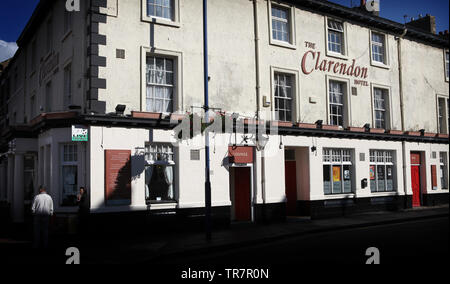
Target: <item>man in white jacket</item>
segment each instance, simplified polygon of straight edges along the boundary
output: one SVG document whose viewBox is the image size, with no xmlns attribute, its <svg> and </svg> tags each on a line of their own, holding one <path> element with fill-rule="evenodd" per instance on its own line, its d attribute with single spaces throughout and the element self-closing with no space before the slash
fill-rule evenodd
<svg viewBox="0 0 450 284">
<path fill-rule="evenodd" d="M 39 190 L 39 194 L 35 196 L 32 206 L 32 213 L 34 216 L 34 233 L 33 248 L 38 248 L 42 240 L 44 249 L 48 247 L 48 233 L 50 217 L 53 215 L 53 202 L 51 197 L 46 192 L 44 187 L 40 186 Z"/>
</svg>

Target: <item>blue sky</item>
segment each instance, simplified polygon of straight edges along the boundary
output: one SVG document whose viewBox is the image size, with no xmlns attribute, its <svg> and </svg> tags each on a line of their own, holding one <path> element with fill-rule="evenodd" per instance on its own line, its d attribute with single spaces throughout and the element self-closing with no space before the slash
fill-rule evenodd
<svg viewBox="0 0 450 284">
<path fill-rule="evenodd" d="M 14 43 L 25 26 L 39 0 L 1 0 L 0 9 L 0 61 L 1 61 L 13 55 L 16 48 Z M 380 16 L 402 23 L 404 22 L 404 15 L 417 18 L 419 14 L 430 14 L 436 16 L 437 31 L 449 30 L 449 0 L 380 0 L 381 10 Z M 349 7 L 352 1 L 354 5 L 359 4 L 359 0 L 330 0 L 333 2 Z M 141 0 L 132 0 L 136 2 Z"/>
</svg>

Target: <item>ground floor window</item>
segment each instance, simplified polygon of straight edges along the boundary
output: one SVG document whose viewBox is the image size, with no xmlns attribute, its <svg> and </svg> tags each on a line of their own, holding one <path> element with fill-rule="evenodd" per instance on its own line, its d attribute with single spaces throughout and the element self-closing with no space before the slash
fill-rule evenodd
<svg viewBox="0 0 450 284">
<path fill-rule="evenodd" d="M 78 177 L 78 148 L 76 144 L 65 144 L 61 146 L 61 168 L 62 202 L 62 206 L 75 206 L 78 187 L 77 183 Z"/>
<path fill-rule="evenodd" d="M 370 186 L 371 192 L 390 192 L 395 191 L 394 182 L 395 168 L 393 155 L 393 151 L 371 150 L 370 153 Z"/>
<path fill-rule="evenodd" d="M 440 171 L 441 185 L 441 189 L 449 190 L 448 189 L 448 172 L 447 153 L 445 152 L 440 152 Z"/>
<path fill-rule="evenodd" d="M 352 154 L 351 150 L 345 149 L 323 149 L 323 172 L 324 194 L 327 195 L 335 194 L 352 193 L 353 183 L 353 173 Z"/>
<path fill-rule="evenodd" d="M 157 143 L 153 143 L 146 146 L 146 152 L 145 156 L 147 164 L 145 170 L 145 197 L 147 202 L 171 202 L 175 200 L 174 191 L 174 179 L 175 167 L 173 146 L 169 144 Z"/>
</svg>

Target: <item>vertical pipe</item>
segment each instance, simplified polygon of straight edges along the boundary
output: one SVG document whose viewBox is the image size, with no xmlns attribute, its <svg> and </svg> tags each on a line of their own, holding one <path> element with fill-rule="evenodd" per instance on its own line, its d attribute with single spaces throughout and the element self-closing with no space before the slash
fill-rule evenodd
<svg viewBox="0 0 450 284">
<path fill-rule="evenodd" d="M 210 171 L 209 134 L 207 130 L 205 133 L 205 219 L 206 239 L 209 240 L 211 239 L 211 194 Z M 204 65 L 204 103 L 205 119 L 205 123 L 208 123 L 209 119 L 209 113 L 208 81 L 209 77 L 208 72 L 208 49 L 207 26 L 207 0 L 203 0 L 203 43 Z"/>
<path fill-rule="evenodd" d="M 256 117 L 259 122 L 260 118 L 260 109 L 261 111 L 260 94 L 260 63 L 259 40 L 260 42 L 259 36 L 259 32 L 258 9 L 258 0 L 253 0 L 254 23 L 255 49 L 255 56 L 256 90 L 256 98 L 257 104 Z M 263 203 L 263 209 L 262 207 L 263 215 L 263 220 L 265 220 L 265 208 L 266 198 L 265 169 L 265 156 L 264 149 L 262 149 L 261 154 L 261 195 Z"/>
</svg>

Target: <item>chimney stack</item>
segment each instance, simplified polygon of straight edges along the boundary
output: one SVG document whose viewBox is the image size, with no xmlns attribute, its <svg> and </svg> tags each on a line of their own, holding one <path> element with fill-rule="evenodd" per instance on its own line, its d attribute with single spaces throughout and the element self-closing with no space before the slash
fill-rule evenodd
<svg viewBox="0 0 450 284">
<path fill-rule="evenodd" d="M 410 22 L 405 24 L 407 27 L 411 27 L 419 29 L 426 32 L 436 34 L 436 23 L 435 16 L 431 16 L 431 15 L 427 13 L 425 17 L 420 17 L 417 19 L 412 18 Z"/>
</svg>

